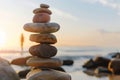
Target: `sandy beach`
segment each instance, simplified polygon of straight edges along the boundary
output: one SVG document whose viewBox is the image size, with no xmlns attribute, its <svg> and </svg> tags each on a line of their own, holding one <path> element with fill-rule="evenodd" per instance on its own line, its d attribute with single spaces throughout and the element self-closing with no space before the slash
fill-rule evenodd
<svg viewBox="0 0 120 80">
<path fill-rule="evenodd" d="M 107 56 L 111 53 L 117 51 L 114 49 L 110 49 L 98 48 L 100 49 L 96 48 L 98 49 L 94 48 L 94 49 L 90 47 L 84 48 L 86 47 L 58 47 L 58 55 L 56 57 L 61 59 L 64 60 L 69 59 L 74 61 L 74 64 L 71 66 L 62 66 L 66 71 L 66 73 L 67 71 L 69 75 L 70 74 L 72 78 L 72 80 L 119 80 L 119 78 L 120 76 L 113 76 L 99 77 L 99 78 L 94 76 L 90 76 L 88 75 L 83 72 L 84 69 L 82 67 L 83 64 L 90 59 L 95 57 L 98 56 Z M 27 51 L 25 54 L 24 52 L 22 56 L 20 53 L 1 53 L 1 57 L 6 59 L 10 62 L 14 59 L 16 58 L 23 57 L 30 55 Z M 27 69 L 27 68 L 22 66 L 18 66 L 12 65 L 12 66 L 16 72 Z M 27 80 L 25 79 L 20 79 L 23 80 Z"/>
<path fill-rule="evenodd" d="M 116 50 L 110 49 L 112 50 L 108 49 L 91 49 L 90 51 L 90 47 L 85 48 L 79 47 L 75 48 L 77 47 L 71 47 L 73 48 L 69 47 L 59 47 L 58 50 L 58 55 L 55 57 L 62 59 L 62 60 L 69 59 L 74 60 L 74 64 L 71 66 L 62 66 L 66 71 L 67 72 L 71 75 L 72 79 L 72 80 L 118 80 L 113 78 L 113 77 L 110 79 L 108 78 L 110 77 L 103 77 L 99 78 L 94 76 L 88 76 L 87 74 L 83 73 L 83 69 L 82 66 L 85 62 L 91 58 L 95 58 L 93 57 L 100 55 L 98 56 L 102 55 L 100 56 L 106 56 L 113 51 L 113 52 Z M 21 56 L 21 54 L 19 53 L 1 53 L 1 57 L 2 57 L 10 61 L 13 59 L 20 57 L 22 57 L 30 55 L 27 53 L 25 53 Z M 16 72 L 26 69 L 26 67 L 21 67 L 13 65 L 12 66 L 16 71 Z"/>
</svg>

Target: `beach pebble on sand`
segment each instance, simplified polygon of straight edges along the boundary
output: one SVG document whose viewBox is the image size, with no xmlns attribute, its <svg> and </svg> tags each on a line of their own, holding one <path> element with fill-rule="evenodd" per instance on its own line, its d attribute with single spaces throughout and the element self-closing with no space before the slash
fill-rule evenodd
<svg viewBox="0 0 120 80">
<path fill-rule="evenodd" d="M 109 64 L 108 68 L 113 74 L 120 75 L 120 59 L 113 59 Z"/>
<path fill-rule="evenodd" d="M 27 80 L 71 80 L 71 76 L 68 74 L 63 72 L 50 69 L 35 69 L 37 70 L 33 70 L 27 74 Z"/>
<path fill-rule="evenodd" d="M 18 72 L 19 77 L 22 78 L 26 78 L 26 75 L 31 71 L 31 69 L 25 69 L 26 70 L 22 70 Z M 52 69 L 64 72 L 66 71 L 61 67 L 55 67 L 57 68 L 52 68 Z M 35 67 L 37 68 L 32 68 L 32 69 L 33 70 L 38 69 L 43 69 L 40 67 Z"/>
<path fill-rule="evenodd" d="M 13 68 L 12 68 L 7 60 L 0 58 L 0 80 L 20 80 L 17 74 Z"/>
</svg>

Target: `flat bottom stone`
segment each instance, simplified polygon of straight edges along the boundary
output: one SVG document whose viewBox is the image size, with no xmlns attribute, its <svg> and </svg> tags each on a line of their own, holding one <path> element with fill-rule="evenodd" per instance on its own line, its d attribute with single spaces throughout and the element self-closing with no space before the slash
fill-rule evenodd
<svg viewBox="0 0 120 80">
<path fill-rule="evenodd" d="M 27 80 L 71 80 L 71 76 L 68 74 L 64 72 L 54 70 L 50 69 L 37 69 L 30 71 L 27 75 Z"/>
</svg>

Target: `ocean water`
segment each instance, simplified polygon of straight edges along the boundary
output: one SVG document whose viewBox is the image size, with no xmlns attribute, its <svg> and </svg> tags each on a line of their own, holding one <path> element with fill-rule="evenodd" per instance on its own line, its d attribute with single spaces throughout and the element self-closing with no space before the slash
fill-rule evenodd
<svg viewBox="0 0 120 80">
<path fill-rule="evenodd" d="M 85 62 L 91 58 L 93 58 L 97 56 L 105 56 L 109 57 L 108 55 L 114 52 L 116 52 L 120 50 L 116 48 L 108 48 L 92 47 L 58 47 L 58 52 L 56 56 L 54 56 L 63 60 L 70 59 L 74 61 L 74 64 L 71 66 L 62 66 L 68 73 L 69 74 L 71 75 L 72 79 L 73 80 L 112 80 L 108 78 L 110 77 L 103 77 L 99 78 L 94 76 L 88 76 L 87 74 L 83 73 L 83 69 L 82 66 Z M 0 53 L 0 55 L 1 57 L 6 59 L 10 61 L 16 58 L 20 57 L 24 57 L 30 55 L 27 51 L 26 54 L 25 52 L 22 56 L 20 53 Z M 24 70 L 25 68 L 26 67 L 21 67 L 13 65 L 11 66 L 17 71 Z"/>
</svg>

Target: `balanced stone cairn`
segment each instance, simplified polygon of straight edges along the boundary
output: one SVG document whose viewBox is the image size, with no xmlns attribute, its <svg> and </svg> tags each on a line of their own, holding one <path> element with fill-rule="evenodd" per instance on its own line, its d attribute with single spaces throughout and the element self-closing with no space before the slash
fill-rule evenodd
<svg viewBox="0 0 120 80">
<path fill-rule="evenodd" d="M 34 32 L 34 34 L 31 34 L 30 37 L 30 41 L 32 41 L 40 44 L 36 45 L 35 45 L 29 48 L 29 51 L 32 56 L 32 57 L 27 60 L 26 64 L 34 68 L 28 73 L 26 77 L 27 79 L 28 80 L 71 80 L 71 76 L 68 74 L 67 73 L 55 70 L 52 69 L 60 67 L 63 65 L 63 61 L 57 58 L 52 58 L 57 54 L 57 50 L 56 47 L 55 47 L 50 44 L 55 44 L 57 41 L 56 36 L 50 33 L 52 33 L 57 32 L 60 28 L 59 24 L 55 23 L 50 23 L 50 15 L 53 13 L 48 9 L 49 7 L 50 6 L 46 4 L 42 4 L 39 6 L 41 7 L 34 10 L 33 11 L 34 15 L 35 14 L 33 18 L 33 23 L 28 23 L 24 25 L 24 30 L 31 32 Z"/>
</svg>

